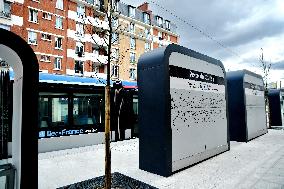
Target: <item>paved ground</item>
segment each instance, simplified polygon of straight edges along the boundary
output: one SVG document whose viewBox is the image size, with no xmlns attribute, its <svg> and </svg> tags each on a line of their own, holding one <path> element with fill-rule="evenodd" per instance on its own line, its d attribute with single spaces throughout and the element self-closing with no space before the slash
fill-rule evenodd
<svg viewBox="0 0 284 189">
<path fill-rule="evenodd" d="M 284 130 L 269 130 L 268 134 L 259 137 L 247 143 L 243 143 L 231 142 L 231 150 L 175 174 L 167 178 L 145 172 L 138 169 L 138 147 L 139 143 L 138 139 L 112 143 L 112 172 L 119 172 L 159 188 L 170 189 L 184 188 L 189 189 L 193 188 L 200 189 L 220 188 L 227 189 L 235 188 L 239 189 L 258 188 L 263 189 L 280 188 L 284 189 Z M 42 189 L 59 187 L 84 180 L 103 175 L 104 173 L 104 145 L 93 145 L 95 146 L 84 147 L 75 149 L 44 153 L 39 154 L 39 188 Z"/>
</svg>

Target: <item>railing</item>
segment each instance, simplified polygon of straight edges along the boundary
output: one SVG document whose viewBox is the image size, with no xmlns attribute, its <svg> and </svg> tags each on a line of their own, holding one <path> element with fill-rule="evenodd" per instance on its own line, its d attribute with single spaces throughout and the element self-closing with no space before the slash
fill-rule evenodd
<svg viewBox="0 0 284 189">
<path fill-rule="evenodd" d="M 9 12 L 1 11 L 0 13 L 0 17 L 9 18 L 11 18 L 11 13 Z"/>
<path fill-rule="evenodd" d="M 78 37 L 83 38 L 85 37 L 85 34 L 83 33 L 79 33 L 81 32 L 76 31 L 75 35 Z"/>
<path fill-rule="evenodd" d="M 92 61 L 97 62 L 104 64 L 107 64 L 107 56 L 102 55 L 98 55 L 93 53 L 91 54 L 92 60 Z"/>
<path fill-rule="evenodd" d="M 11 164 L 6 164 L 4 165 L 0 165 L 0 177 L 1 177 L 5 176 L 6 178 L 6 182 L 4 183 L 6 184 L 0 182 L 0 184 L 0 188 L 10 189 L 14 189 L 15 175 L 15 171 L 16 171 L 14 166 Z M 4 188 L 3 185 L 1 185 L 2 184 L 6 185 L 5 186 Z"/>
<path fill-rule="evenodd" d="M 93 34 L 92 37 L 92 41 L 91 42 L 96 45 L 100 46 L 103 45 L 101 46 L 106 46 L 106 42 L 105 41 L 108 41 L 106 37 L 105 40 L 103 40 L 105 39 L 96 34 Z"/>
</svg>

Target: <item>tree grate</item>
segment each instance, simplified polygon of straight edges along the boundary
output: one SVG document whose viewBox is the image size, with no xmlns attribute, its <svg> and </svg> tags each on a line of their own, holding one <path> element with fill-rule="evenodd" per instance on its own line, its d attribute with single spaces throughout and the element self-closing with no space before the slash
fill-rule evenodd
<svg viewBox="0 0 284 189">
<path fill-rule="evenodd" d="M 158 188 L 151 186 L 145 183 L 127 176 L 117 172 L 116 172 L 112 174 L 112 189 L 158 189 Z M 104 180 L 105 176 L 102 176 L 98 177 L 87 180 L 69 185 L 58 188 L 59 189 L 103 189 L 104 187 Z"/>
</svg>

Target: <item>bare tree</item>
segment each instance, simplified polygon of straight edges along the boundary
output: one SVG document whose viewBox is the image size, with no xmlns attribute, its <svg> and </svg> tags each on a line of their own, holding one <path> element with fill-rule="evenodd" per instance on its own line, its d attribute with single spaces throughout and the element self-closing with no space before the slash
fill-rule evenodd
<svg viewBox="0 0 284 189">
<path fill-rule="evenodd" d="M 130 51 L 130 47 L 122 50 L 124 52 L 119 52 L 118 55 L 112 52 L 113 45 L 119 43 L 120 38 L 119 36 L 127 37 L 119 34 L 124 34 L 124 32 L 128 31 L 128 26 L 123 25 L 118 23 L 118 17 L 122 13 L 118 12 L 116 4 L 119 0 L 104 0 L 104 4 L 101 6 L 98 14 L 90 12 L 89 11 L 89 15 L 83 16 L 82 20 L 84 33 L 88 33 L 91 34 L 91 43 L 96 45 L 96 46 L 107 58 L 106 63 L 107 67 L 106 74 L 107 74 L 106 83 L 100 79 L 97 72 L 93 70 L 95 75 L 94 75 L 101 83 L 105 84 L 105 189 L 111 189 L 111 159 L 110 136 L 110 81 L 113 76 L 111 73 L 111 63 L 115 66 L 119 66 L 123 64 L 126 52 Z M 98 58 L 96 61 L 98 66 L 104 66 L 106 62 L 104 62 Z M 101 20 L 95 18 L 99 14 L 104 18 L 104 22 Z M 94 66 L 94 62 L 92 62 L 88 65 L 93 68 Z M 107 23 L 107 25 L 103 25 L 103 23 Z M 77 55 L 82 55 L 82 52 Z M 82 44 L 83 41 L 79 39 Z"/>
<path fill-rule="evenodd" d="M 268 94 L 268 81 L 270 73 L 271 66 L 271 62 L 268 62 L 264 60 L 264 55 L 263 48 L 261 48 L 261 52 L 259 60 L 261 65 L 262 75 L 264 83 L 264 87 L 265 103 L 265 107 L 266 113 L 268 120 L 268 128 L 271 128 L 270 113 L 269 105 Z"/>
<path fill-rule="evenodd" d="M 105 84 L 105 183 L 104 187 L 107 189 L 111 189 L 111 160 L 110 137 L 110 82 L 111 78 L 110 71 L 110 66 L 112 58 L 112 52 L 111 52 L 113 41 L 113 15 L 114 11 L 113 2 L 114 0 L 104 0 L 102 5 L 100 5 L 100 9 L 99 11 L 103 14 L 104 20 L 107 25 L 102 25 L 103 22 L 95 18 L 95 13 L 90 11 L 90 15 L 84 15 L 83 20 L 83 32 L 87 31 L 87 33 L 91 34 L 91 43 L 96 45 L 98 47 L 99 51 L 103 51 L 103 55 L 107 57 L 106 63 L 107 67 L 106 74 L 107 75 L 106 79 L 106 83 L 101 82 Z M 99 62 L 99 65 L 106 65 L 98 56 L 96 62 Z M 95 73 L 95 77 L 99 78 L 96 71 Z M 93 60 L 91 66 L 93 70 Z M 80 53 L 79 56 L 83 53 Z M 93 51 L 93 45 L 92 48 Z"/>
</svg>

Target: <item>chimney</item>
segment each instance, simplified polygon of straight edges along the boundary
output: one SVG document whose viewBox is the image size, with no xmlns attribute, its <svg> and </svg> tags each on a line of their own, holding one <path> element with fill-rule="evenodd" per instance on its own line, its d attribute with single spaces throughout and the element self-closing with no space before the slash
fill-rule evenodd
<svg viewBox="0 0 284 189">
<path fill-rule="evenodd" d="M 149 8 L 149 3 L 145 2 L 143 4 L 137 7 L 137 9 L 138 9 L 149 14 L 150 16 L 150 20 L 153 20 L 153 16 L 152 12 Z"/>
<path fill-rule="evenodd" d="M 137 9 L 142 10 L 143 12 L 147 12 L 150 10 L 148 9 L 149 7 L 148 8 L 149 3 L 145 2 L 143 4 L 137 7 Z"/>
</svg>

